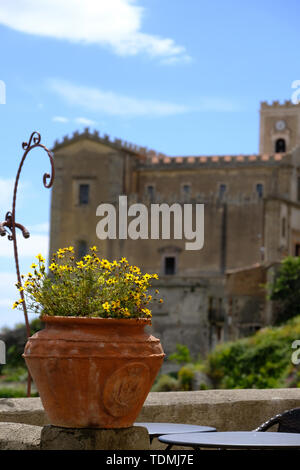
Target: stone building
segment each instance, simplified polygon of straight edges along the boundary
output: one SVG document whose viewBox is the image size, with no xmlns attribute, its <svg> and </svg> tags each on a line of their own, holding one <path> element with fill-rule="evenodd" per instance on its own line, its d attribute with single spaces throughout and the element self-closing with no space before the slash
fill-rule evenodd
<svg viewBox="0 0 300 470">
<path fill-rule="evenodd" d="M 126 255 L 130 263 L 141 266 L 144 271 L 160 273 L 159 288 L 165 302 L 153 310 L 153 332 L 160 337 L 168 354 L 175 349 L 176 343 L 187 344 L 194 355 L 204 355 L 218 342 L 247 335 L 272 321 L 272 314 L 261 285 L 270 276 L 275 266 L 285 255 L 300 255 L 300 106 L 287 101 L 283 105 L 277 102 L 260 104 L 260 153 L 256 155 L 192 156 L 168 156 L 104 136 L 86 130 L 55 142 L 54 149 L 56 176 L 52 192 L 50 253 L 63 246 L 74 245 L 80 258 L 90 245 L 97 245 L 102 256 L 112 260 Z M 185 250 L 186 240 L 178 239 L 171 235 L 170 239 L 114 239 L 98 240 L 95 230 L 100 217 L 95 214 L 100 203 L 118 204 L 120 195 L 128 196 L 128 204 L 143 203 L 150 209 L 150 204 L 179 204 L 182 209 L 185 204 L 204 204 L 204 247 L 200 250 Z"/>
</svg>

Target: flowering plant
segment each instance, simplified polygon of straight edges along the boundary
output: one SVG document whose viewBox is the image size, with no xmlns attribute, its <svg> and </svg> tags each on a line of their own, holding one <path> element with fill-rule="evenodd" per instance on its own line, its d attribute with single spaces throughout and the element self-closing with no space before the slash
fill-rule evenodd
<svg viewBox="0 0 300 470">
<path fill-rule="evenodd" d="M 17 285 L 19 291 L 23 293 L 28 308 L 41 315 L 62 316 L 97 317 L 110 318 L 146 318 L 152 316 L 148 304 L 153 300 L 157 300 L 162 304 L 162 299 L 153 299 L 148 290 L 151 286 L 151 279 L 158 279 L 158 274 L 142 274 L 138 266 L 131 266 L 125 257 L 118 261 L 110 262 L 106 259 L 100 259 L 97 254 L 97 247 L 91 247 L 88 254 L 79 261 L 76 261 L 73 246 L 60 249 L 54 254 L 49 267 L 49 273 L 46 273 L 45 260 L 41 255 L 37 255 L 37 263 L 30 265 L 34 273 L 29 272 L 26 277 L 22 276 L 24 280 L 23 286 Z M 24 301 L 23 297 L 14 303 L 13 308 L 17 307 Z M 155 289 L 155 294 L 160 293 Z"/>
</svg>

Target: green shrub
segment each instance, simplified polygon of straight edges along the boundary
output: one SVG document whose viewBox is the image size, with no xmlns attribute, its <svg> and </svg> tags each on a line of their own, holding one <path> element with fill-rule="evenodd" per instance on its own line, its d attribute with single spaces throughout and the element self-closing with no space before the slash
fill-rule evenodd
<svg viewBox="0 0 300 470">
<path fill-rule="evenodd" d="M 18 398 L 27 397 L 27 393 L 25 387 L 24 388 L 20 387 L 15 388 L 5 387 L 1 387 L 0 390 L 0 398 Z M 36 397 L 39 395 L 36 393 L 32 393 L 31 395 L 32 397 Z"/>
<path fill-rule="evenodd" d="M 158 377 L 158 378 L 155 384 L 152 388 L 153 393 L 154 392 L 173 391 L 177 391 L 180 389 L 178 380 L 177 380 L 173 377 L 167 374 L 163 374 Z"/>
<path fill-rule="evenodd" d="M 273 388 L 295 386 L 300 382 L 296 366 L 291 363 L 291 356 L 293 351 L 291 347 L 293 341 L 300 338 L 300 317 L 295 317 L 284 326 L 264 328 L 251 337 L 220 345 L 207 357 L 208 370 L 208 374 L 213 381 L 216 388 Z"/>
<path fill-rule="evenodd" d="M 27 339 L 26 330 L 25 324 L 19 324 L 12 328 L 6 328 L 1 330 L 0 335 L 0 339 L 4 341 L 6 345 L 6 365 L 0 365 L 0 375 L 4 373 L 3 371 L 8 367 L 12 369 L 20 367 L 25 368 L 25 364 L 24 360 L 22 356 Z M 36 319 L 30 322 L 30 327 L 31 335 L 43 328 L 43 324 L 40 319 Z"/>
<path fill-rule="evenodd" d="M 2 368 L 1 372 L 2 378 L 1 376 L 1 381 L 4 382 L 25 382 L 27 379 L 27 374 L 28 376 L 27 370 L 25 366 L 24 367 L 20 366 L 12 367 L 8 365 L 6 365 Z"/>
<path fill-rule="evenodd" d="M 179 364 L 191 363 L 192 361 L 189 349 L 186 345 L 178 344 L 176 346 L 176 352 L 170 355 L 169 358 L 170 361 L 173 361 Z"/>
<path fill-rule="evenodd" d="M 287 321 L 287 320 L 300 314 L 300 257 L 287 256 L 282 262 L 273 282 L 267 285 L 266 287 L 269 293 L 269 299 L 276 301 L 276 314 L 275 321 L 278 325 Z"/>
<path fill-rule="evenodd" d="M 181 367 L 181 368 L 178 372 L 178 377 L 181 390 L 186 390 L 184 391 L 192 390 L 192 384 L 195 374 L 195 368 L 194 364 L 186 364 L 185 366 Z"/>
</svg>

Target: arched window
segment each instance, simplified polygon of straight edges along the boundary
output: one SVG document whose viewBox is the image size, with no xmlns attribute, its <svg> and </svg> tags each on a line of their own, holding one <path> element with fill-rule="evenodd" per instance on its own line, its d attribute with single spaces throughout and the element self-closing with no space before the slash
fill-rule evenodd
<svg viewBox="0 0 300 470">
<path fill-rule="evenodd" d="M 275 145 L 275 153 L 284 153 L 286 150 L 286 143 L 284 139 L 280 138 L 276 140 Z"/>
<path fill-rule="evenodd" d="M 86 255 L 88 251 L 87 242 L 83 240 L 82 240 L 77 243 L 77 259 L 80 260 Z"/>
</svg>

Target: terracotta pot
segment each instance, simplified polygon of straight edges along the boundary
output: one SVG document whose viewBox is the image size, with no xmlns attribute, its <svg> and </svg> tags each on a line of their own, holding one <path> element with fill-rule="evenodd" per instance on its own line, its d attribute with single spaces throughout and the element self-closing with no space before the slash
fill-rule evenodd
<svg viewBox="0 0 300 470">
<path fill-rule="evenodd" d="M 131 426 L 137 417 L 149 392 L 165 356 L 159 340 L 144 331 L 145 326 L 151 324 L 151 319 L 114 319 L 46 316 L 41 319 L 47 326 L 28 339 L 23 356 L 38 390 L 45 410 L 52 425 L 76 428 L 88 427 L 95 428 L 123 428 Z"/>
</svg>

